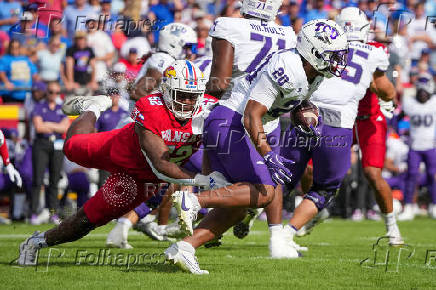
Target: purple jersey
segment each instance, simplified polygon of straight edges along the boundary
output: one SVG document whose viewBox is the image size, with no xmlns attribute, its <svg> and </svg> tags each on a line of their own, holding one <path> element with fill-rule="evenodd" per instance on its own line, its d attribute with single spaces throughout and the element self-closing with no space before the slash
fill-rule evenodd
<svg viewBox="0 0 436 290">
<path fill-rule="evenodd" d="M 128 112 L 120 108 L 119 107 L 118 111 L 113 111 L 110 109 L 102 113 L 98 120 L 97 121 L 95 126 L 99 133 L 100 132 L 104 132 L 112 130 L 116 128 L 119 121 L 124 118 L 128 116 L 129 114 Z"/>
<path fill-rule="evenodd" d="M 62 106 L 58 104 L 57 103 L 53 111 L 50 109 L 47 101 L 42 101 L 42 102 L 35 104 L 35 106 L 32 112 L 32 119 L 36 116 L 40 116 L 44 122 L 49 122 L 60 123 L 67 116 L 62 112 L 61 107 Z M 37 133 L 36 136 L 38 138 L 50 138 L 51 136 L 55 136 L 57 140 L 62 138 L 62 134 L 57 133 L 47 134 Z"/>
</svg>

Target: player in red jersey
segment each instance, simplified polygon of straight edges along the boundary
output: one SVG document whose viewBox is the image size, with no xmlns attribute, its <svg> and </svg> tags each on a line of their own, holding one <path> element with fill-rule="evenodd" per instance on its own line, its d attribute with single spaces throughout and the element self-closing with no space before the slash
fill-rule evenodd
<svg viewBox="0 0 436 290">
<path fill-rule="evenodd" d="M 175 162 L 187 159 L 198 149 L 200 138 L 201 128 L 195 128 L 192 123 L 202 118 L 203 109 L 201 105 L 205 88 L 205 79 L 201 71 L 190 61 L 178 60 L 166 69 L 162 79 L 161 92 L 141 98 L 137 103 L 132 115 L 133 122 L 120 129 L 94 134 L 94 127 L 100 113 L 111 106 L 111 99 L 106 96 L 93 96 L 89 97 L 75 96 L 68 98 L 63 105 L 64 112 L 69 115 L 81 115 L 72 124 L 67 133 L 64 149 L 67 158 L 85 167 L 105 170 L 111 173 L 106 182 L 97 192 L 77 213 L 66 219 L 59 225 L 43 233 L 35 233 L 21 244 L 18 263 L 22 265 L 35 265 L 37 252 L 41 248 L 77 240 L 88 234 L 91 230 L 125 214 L 152 196 L 161 182 L 200 186 L 208 189 L 224 183 L 222 175 L 216 172 L 208 175 L 196 174 L 182 168 Z"/>
<path fill-rule="evenodd" d="M 21 177 L 19 173 L 15 168 L 11 162 L 10 164 L 8 148 L 7 146 L 6 139 L 3 133 L 0 129 L 0 156 L 2 160 L 5 170 L 8 175 L 9 179 L 19 187 L 21 187 L 22 183 L 22 181 Z"/>
<path fill-rule="evenodd" d="M 384 164 L 386 149 L 387 127 L 386 117 L 391 119 L 394 109 L 393 96 L 391 96 L 392 101 L 385 101 L 379 98 L 376 92 L 380 92 L 380 88 L 374 87 L 373 81 L 370 89 L 368 89 L 364 97 L 359 103 L 357 116 L 354 131 L 354 139 L 358 142 L 361 152 L 363 172 L 369 182 L 370 186 L 374 189 L 377 203 L 384 216 L 392 215 L 393 211 L 393 200 L 391 188 L 382 176 L 382 171 Z M 390 242 L 393 245 L 401 245 L 404 243 L 399 233 L 395 236 L 391 237 Z M 397 228 L 395 218 L 389 221 L 385 218 L 387 228 L 395 226 Z M 376 47 L 382 47 L 388 55 L 387 49 L 384 45 L 376 42 L 367 43 Z"/>
</svg>

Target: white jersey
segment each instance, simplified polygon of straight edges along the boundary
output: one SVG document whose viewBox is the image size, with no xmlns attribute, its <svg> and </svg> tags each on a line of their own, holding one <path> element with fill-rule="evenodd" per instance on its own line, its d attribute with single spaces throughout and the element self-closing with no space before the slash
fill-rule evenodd
<svg viewBox="0 0 436 290">
<path fill-rule="evenodd" d="M 415 98 L 409 97 L 403 99 L 403 110 L 410 118 L 410 145 L 412 150 L 421 151 L 429 150 L 435 148 L 436 135 L 435 137 L 436 129 L 436 95 L 434 95 L 425 103 L 420 103 Z"/>
<path fill-rule="evenodd" d="M 205 78 L 208 80 L 210 76 L 212 61 L 212 56 L 203 56 L 194 60 L 194 64 L 196 64 L 203 73 Z"/>
<path fill-rule="evenodd" d="M 388 136 L 386 143 L 386 159 L 390 159 L 396 167 L 400 169 L 400 172 L 404 172 L 407 171 L 407 162 L 409 147 L 401 138 L 392 136 Z M 383 169 L 382 173 L 384 178 L 389 178 L 393 176 L 387 169 Z"/>
<path fill-rule="evenodd" d="M 382 47 L 377 47 L 369 44 L 353 41 L 349 43 L 349 51 L 347 63 L 347 67 L 340 77 L 333 77 L 324 81 L 313 95 L 311 101 L 319 107 L 324 123 L 333 127 L 352 128 L 357 115 L 359 102 L 364 96 L 373 78 L 373 73 L 377 70 L 386 71 L 389 65 L 388 54 Z"/>
<path fill-rule="evenodd" d="M 210 30 L 209 35 L 214 38 L 223 39 L 231 43 L 234 49 L 234 54 L 232 74 L 232 81 L 222 98 L 224 100 L 230 98 L 232 88 L 248 74 L 254 73 L 262 64 L 267 56 L 272 53 L 279 50 L 293 48 L 296 46 L 296 37 L 292 28 L 279 25 L 272 21 L 268 21 L 252 18 L 250 19 L 242 18 L 221 17 L 216 19 Z M 236 110 L 235 107 L 243 100 L 233 100 L 234 106 L 227 104 L 229 108 Z"/>
<path fill-rule="evenodd" d="M 167 67 L 171 65 L 175 60 L 172 56 L 167 53 L 163 52 L 155 52 L 148 58 L 141 68 L 135 80 L 135 84 L 144 76 L 145 76 L 148 69 L 154 69 L 158 71 L 163 75 L 163 73 Z M 133 122 L 130 115 L 122 119 L 121 119 L 116 128 L 121 128 L 127 124 Z M 128 113 L 132 112 L 135 106 L 135 100 L 129 100 Z"/>
<path fill-rule="evenodd" d="M 240 97 L 244 100 L 241 113 L 242 114 L 248 100 L 255 100 L 268 108 L 267 112 L 262 119 L 265 132 L 270 134 L 278 125 L 280 116 L 292 110 L 294 106 L 304 99 L 308 99 L 319 86 L 323 80 L 323 76 L 317 76 L 311 84 L 308 83 L 306 75 L 300 55 L 290 50 L 283 50 L 273 54 L 270 60 L 258 73 L 256 77 L 251 83 L 248 91 L 245 95 L 238 91 L 231 94 L 240 94 Z"/>
</svg>

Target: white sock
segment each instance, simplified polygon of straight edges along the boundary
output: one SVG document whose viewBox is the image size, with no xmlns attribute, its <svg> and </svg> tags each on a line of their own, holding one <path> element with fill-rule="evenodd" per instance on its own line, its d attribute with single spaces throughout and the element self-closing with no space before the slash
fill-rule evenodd
<svg viewBox="0 0 436 290">
<path fill-rule="evenodd" d="M 120 218 L 119 218 L 117 222 L 122 224 L 128 226 L 128 228 L 131 228 L 132 227 L 132 223 L 128 218 L 122 217 Z"/>
<path fill-rule="evenodd" d="M 294 236 L 295 235 L 297 231 L 295 227 L 294 227 L 289 224 L 288 224 L 284 226 L 284 230 L 289 231 L 292 236 Z"/>
<path fill-rule="evenodd" d="M 85 111 L 90 111 L 94 113 L 96 117 L 96 119 L 99 119 L 100 115 L 101 112 L 99 107 L 97 105 L 93 104 L 92 103 L 89 107 L 84 110 Z"/>
<path fill-rule="evenodd" d="M 271 224 L 273 225 L 269 225 L 269 230 L 272 235 L 275 234 L 280 233 L 283 229 L 283 228 L 282 224 Z"/>
<path fill-rule="evenodd" d="M 186 251 L 191 252 L 189 253 L 195 254 L 195 250 L 193 246 L 189 243 L 184 241 L 179 241 L 181 242 L 177 242 L 178 247 L 183 250 Z"/>
<path fill-rule="evenodd" d="M 387 214 L 383 213 L 382 215 L 384 219 L 386 225 L 389 226 L 396 224 L 396 220 L 395 216 L 393 212 L 389 213 L 385 213 Z"/>
</svg>

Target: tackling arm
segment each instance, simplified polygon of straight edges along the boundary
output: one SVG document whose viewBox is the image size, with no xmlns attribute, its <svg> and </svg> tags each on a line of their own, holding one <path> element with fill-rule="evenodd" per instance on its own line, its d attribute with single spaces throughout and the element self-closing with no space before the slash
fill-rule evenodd
<svg viewBox="0 0 436 290">
<path fill-rule="evenodd" d="M 373 75 L 373 80 L 371 84 L 371 90 L 380 98 L 384 101 L 390 101 L 394 100 L 396 93 L 394 85 L 392 84 L 384 72 L 376 70 Z"/>
<path fill-rule="evenodd" d="M 213 38 L 212 42 L 212 46 L 213 56 L 209 81 L 206 86 L 206 93 L 214 96 L 220 98 L 229 85 L 232 75 L 232 70 L 234 55 L 234 49 L 231 43 L 226 40 L 217 38 Z"/>
<path fill-rule="evenodd" d="M 161 137 L 144 128 L 141 125 L 135 124 L 135 131 L 138 137 L 141 148 L 154 174 L 160 179 L 170 183 L 182 184 L 195 185 L 195 174 L 188 171 L 171 162 L 169 150 Z"/>
</svg>

